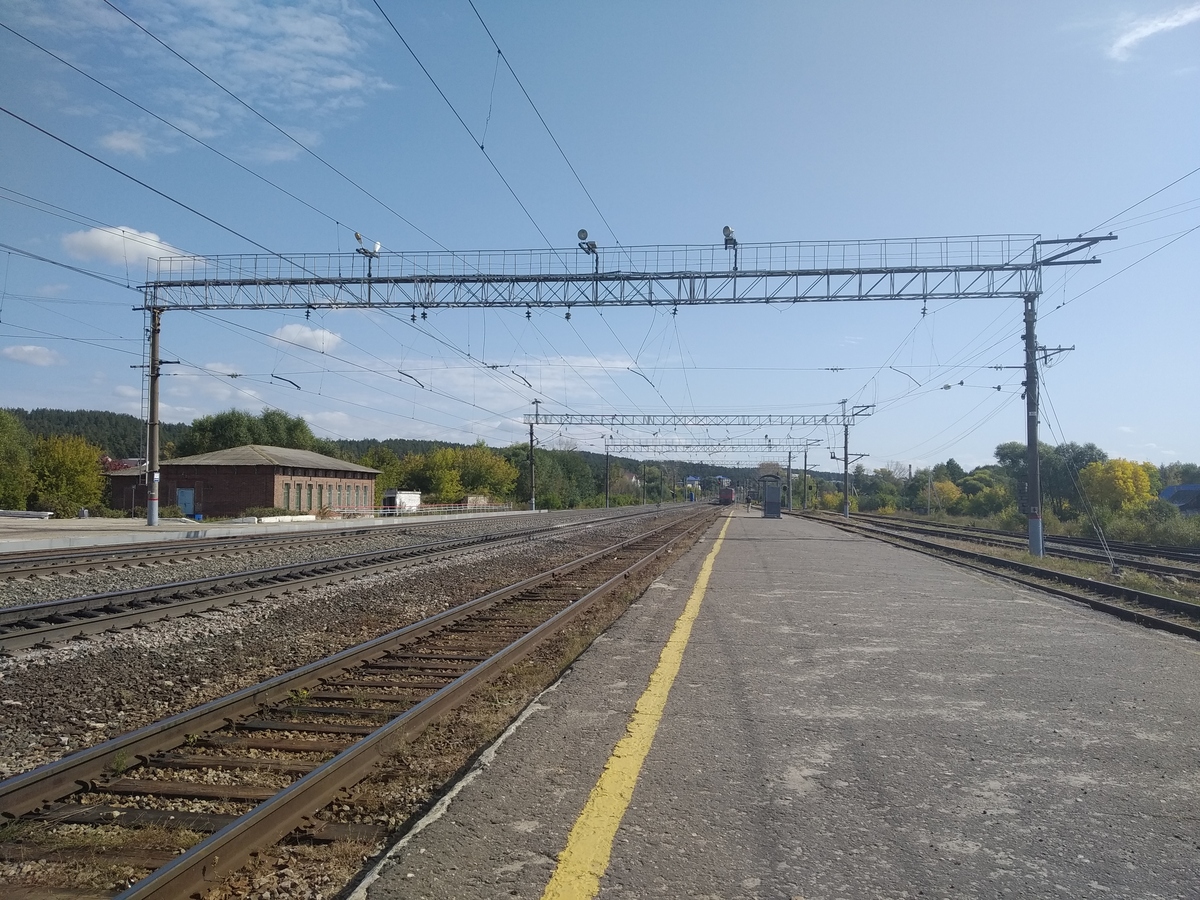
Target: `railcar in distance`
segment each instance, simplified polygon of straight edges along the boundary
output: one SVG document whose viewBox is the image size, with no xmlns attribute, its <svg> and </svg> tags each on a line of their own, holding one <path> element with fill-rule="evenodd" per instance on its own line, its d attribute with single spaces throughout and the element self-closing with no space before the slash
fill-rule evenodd
<svg viewBox="0 0 1200 900">
<path fill-rule="evenodd" d="M 733 505 L 736 501 L 736 493 L 734 488 L 730 487 L 724 487 L 719 490 L 718 499 L 720 505 Z"/>
</svg>

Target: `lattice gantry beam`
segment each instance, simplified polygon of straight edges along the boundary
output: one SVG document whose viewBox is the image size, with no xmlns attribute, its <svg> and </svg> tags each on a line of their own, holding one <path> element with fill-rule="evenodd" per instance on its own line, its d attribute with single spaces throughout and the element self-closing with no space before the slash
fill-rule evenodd
<svg viewBox="0 0 1200 900">
<path fill-rule="evenodd" d="M 578 250 L 484 251 L 429 253 L 376 253 L 171 257 L 150 261 L 145 291 L 148 309 L 407 308 L 415 315 L 428 310 L 458 308 L 562 308 L 766 304 L 861 301 L 1024 298 L 1041 292 L 1041 274 L 1037 235 L 992 235 L 891 240 L 740 244 L 735 255 L 719 246 L 663 246 L 597 249 L 593 255 Z"/>
<path fill-rule="evenodd" d="M 752 415 L 736 414 L 696 415 L 680 414 L 658 415 L 636 414 L 526 414 L 524 424 L 569 426 L 636 427 L 815 427 L 853 425 L 856 417 L 870 415 L 871 406 L 854 407 L 846 413 L 813 415 Z"/>
<path fill-rule="evenodd" d="M 771 453 L 801 452 L 824 443 L 820 441 L 802 440 L 794 441 L 785 439 L 777 441 L 682 441 L 678 443 L 625 441 L 605 442 L 605 449 L 609 452 L 630 452 L 634 451 L 655 452 L 683 452 L 728 453 L 766 452 Z"/>
</svg>

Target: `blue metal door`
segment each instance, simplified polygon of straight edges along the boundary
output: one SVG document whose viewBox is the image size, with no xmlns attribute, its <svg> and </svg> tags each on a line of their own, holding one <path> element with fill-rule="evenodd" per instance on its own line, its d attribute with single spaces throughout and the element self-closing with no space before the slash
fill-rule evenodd
<svg viewBox="0 0 1200 900">
<path fill-rule="evenodd" d="M 176 491 L 176 500 L 177 504 L 181 509 L 184 516 L 191 517 L 194 515 L 194 488 L 178 488 Z"/>
</svg>

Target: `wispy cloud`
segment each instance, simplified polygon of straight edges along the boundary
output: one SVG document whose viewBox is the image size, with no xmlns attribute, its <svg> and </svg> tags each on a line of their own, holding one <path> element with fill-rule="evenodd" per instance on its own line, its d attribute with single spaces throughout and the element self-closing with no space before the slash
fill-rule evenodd
<svg viewBox="0 0 1200 900">
<path fill-rule="evenodd" d="M 305 325 L 293 323 L 281 327 L 271 334 L 277 343 L 298 346 L 319 352 L 331 352 L 342 342 L 342 338 L 337 334 L 326 329 L 314 328 Z"/>
<path fill-rule="evenodd" d="M 1142 18 L 1130 23 L 1109 48 L 1109 56 L 1120 61 L 1127 60 L 1133 48 L 1143 41 L 1157 34 L 1189 25 L 1200 20 L 1200 2 L 1171 12 Z"/>
<path fill-rule="evenodd" d="M 335 111 L 362 108 L 370 95 L 391 86 L 363 61 L 378 24 L 370 9 L 353 2 L 333 3 L 311 0 L 278 3 L 271 0 L 142 0 L 129 8 L 131 17 L 233 93 L 303 140 L 298 123 L 320 120 L 322 129 L 332 126 L 327 117 Z M 14 25 L 72 38 L 73 61 L 107 82 L 114 45 L 123 52 L 122 79 L 141 81 L 148 106 L 191 134 L 207 139 L 232 132 L 249 145 L 251 154 L 272 161 L 291 159 L 299 150 L 275 146 L 280 136 L 261 129 L 248 110 L 176 59 L 114 10 L 88 0 L 8 0 L 5 7 Z M 117 103 L 75 105 L 71 82 L 52 80 L 43 90 L 60 90 L 64 95 L 58 106 L 104 123 L 98 142 L 111 152 L 145 157 L 176 149 L 179 137 Z M 256 153 L 253 148 L 267 143 L 269 149 Z"/>
<path fill-rule="evenodd" d="M 105 135 L 100 138 L 101 145 L 108 149 L 121 154 L 133 155 L 144 158 L 147 150 L 147 138 L 141 131 L 127 130 L 116 130 Z"/>
<path fill-rule="evenodd" d="M 144 232 L 128 226 L 116 226 L 111 228 L 93 228 L 63 235 L 62 242 L 64 249 L 74 258 L 85 261 L 100 261 L 118 266 L 125 265 L 129 270 L 140 272 L 145 270 L 147 260 L 167 256 L 185 255 L 180 250 L 165 242 L 156 233 Z"/>
<path fill-rule="evenodd" d="M 63 360 L 59 354 L 49 348 L 38 345 L 15 345 L 0 348 L 0 354 L 8 359 L 21 364 L 43 367 L 62 364 Z"/>
</svg>

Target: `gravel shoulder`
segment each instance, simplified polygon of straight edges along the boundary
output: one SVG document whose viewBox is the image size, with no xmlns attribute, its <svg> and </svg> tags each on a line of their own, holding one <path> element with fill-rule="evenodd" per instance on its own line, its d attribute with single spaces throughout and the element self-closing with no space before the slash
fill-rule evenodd
<svg viewBox="0 0 1200 900">
<path fill-rule="evenodd" d="M 642 524 L 626 520 L 568 533 L 550 535 L 513 547 L 468 552 L 453 559 L 292 594 L 282 598 L 175 619 L 46 650 L 31 650 L 0 662 L 0 777 L 8 777 L 396 629 L 636 532 Z M 240 570 L 246 569 L 246 557 L 239 557 Z M 432 539 L 422 530 L 418 542 Z"/>
</svg>

